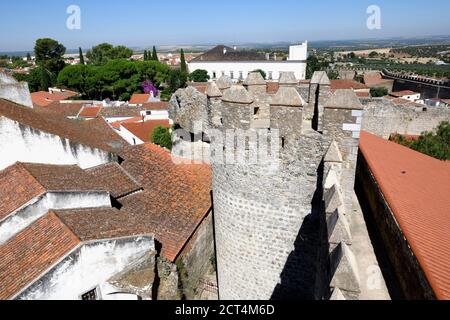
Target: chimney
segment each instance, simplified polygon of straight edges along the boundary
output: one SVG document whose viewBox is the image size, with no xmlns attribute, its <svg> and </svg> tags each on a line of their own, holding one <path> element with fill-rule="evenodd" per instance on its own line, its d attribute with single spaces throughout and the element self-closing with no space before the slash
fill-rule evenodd
<svg viewBox="0 0 450 320">
<path fill-rule="evenodd" d="M 278 60 L 277 59 L 277 55 L 278 54 L 274 53 L 274 61 Z"/>
<path fill-rule="evenodd" d="M 224 46 L 223 50 L 223 54 L 224 56 L 227 52 L 227 50 Z"/>
<path fill-rule="evenodd" d="M 266 53 L 266 60 L 270 60 L 270 54 L 268 53 Z"/>
<path fill-rule="evenodd" d="M 237 46 L 235 46 L 233 48 L 235 52 L 237 50 Z"/>
</svg>

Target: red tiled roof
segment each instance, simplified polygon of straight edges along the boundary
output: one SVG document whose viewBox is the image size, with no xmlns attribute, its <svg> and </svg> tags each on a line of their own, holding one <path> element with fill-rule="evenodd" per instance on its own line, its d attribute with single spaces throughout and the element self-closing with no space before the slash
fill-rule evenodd
<svg viewBox="0 0 450 320">
<path fill-rule="evenodd" d="M 97 181 L 108 190 L 113 197 L 118 198 L 142 189 L 142 186 L 130 175 L 117 163 L 113 162 L 105 164 L 85 170 L 93 177 L 92 180 Z"/>
<path fill-rule="evenodd" d="M 208 84 L 208 82 L 192 82 L 187 85 L 194 87 L 200 92 L 204 94 L 206 93 L 206 89 Z"/>
<path fill-rule="evenodd" d="M 370 94 L 370 92 L 355 92 L 356 96 L 360 98 L 364 98 L 372 96 Z"/>
<path fill-rule="evenodd" d="M 0 220 L 2 220 L 8 216 L 12 212 L 18 209 L 28 202 L 32 199 L 45 193 L 45 188 L 27 171 L 23 165 L 19 164 L 15 164 L 1 171 L 0 172 Z"/>
<path fill-rule="evenodd" d="M 81 111 L 78 115 L 78 117 L 90 118 L 94 118 L 98 116 L 99 113 L 102 108 L 102 106 L 98 106 L 88 107 L 84 106 Z"/>
<path fill-rule="evenodd" d="M 365 89 L 369 89 L 369 87 L 364 84 L 361 83 L 356 81 L 343 79 L 338 79 L 340 80 L 330 80 L 331 84 L 331 90 L 346 89 L 360 90 Z"/>
<path fill-rule="evenodd" d="M 381 189 L 398 223 L 438 299 L 450 299 L 450 162 L 435 159 L 395 143 L 388 141 L 366 132 L 362 132 L 360 143 L 361 151 Z"/>
<path fill-rule="evenodd" d="M 151 102 L 143 103 L 143 109 L 146 110 L 168 110 L 169 106 L 169 103 L 167 102 L 158 102 L 154 101 L 156 102 Z"/>
<path fill-rule="evenodd" d="M 11 298 L 18 292 L 35 280 L 78 245 L 80 241 L 62 221 L 53 213 L 49 213 L 7 241 L 4 245 L 0 246 L 0 299 L 7 299 Z"/>
<path fill-rule="evenodd" d="M 127 120 L 117 121 L 110 123 L 111 126 L 116 129 L 120 129 L 121 124 L 124 123 L 132 123 L 140 121 L 142 121 L 142 116 L 138 117 L 137 117 L 126 119 Z"/>
<path fill-rule="evenodd" d="M 58 101 L 55 101 L 44 107 L 38 106 L 34 106 L 35 110 L 42 112 L 49 112 L 58 113 L 65 116 L 66 117 L 76 117 L 79 113 L 82 107 L 83 107 L 83 103 L 62 103 Z"/>
<path fill-rule="evenodd" d="M 142 104 L 148 102 L 148 101 L 150 98 L 150 94 L 140 94 L 137 93 L 133 94 L 129 101 L 129 104 Z"/>
<path fill-rule="evenodd" d="M 70 166 L 24 163 L 18 163 L 0 171 L 0 221 L 14 211 L 18 209 L 34 198 L 43 194 L 48 191 L 107 191 L 100 183 L 76 165 L 68 165 Z"/>
<path fill-rule="evenodd" d="M 203 164 L 188 165 L 184 164 L 178 165 L 173 162 L 170 153 L 158 146 L 149 143 L 142 145 L 130 147 L 121 155 L 124 160 L 122 167 L 144 187 L 144 191 L 126 196 L 118 200 L 122 205 L 121 210 L 107 209 L 58 211 L 58 215 L 84 242 L 101 237 L 116 237 L 140 234 L 155 234 L 155 238 L 162 243 L 162 255 L 172 261 L 175 260 L 211 208 L 211 170 L 209 165 Z"/>
<path fill-rule="evenodd" d="M 404 91 L 393 92 L 389 95 L 396 97 L 404 97 L 402 96 L 416 95 L 420 93 L 416 92 L 409 90 L 402 90 Z"/>
<path fill-rule="evenodd" d="M 169 120 L 149 120 L 144 122 L 140 121 L 141 122 L 122 122 L 121 125 L 130 132 L 144 142 L 151 142 L 151 135 L 154 129 L 158 126 L 162 126 L 166 128 L 170 128 Z"/>
<path fill-rule="evenodd" d="M 126 143 L 114 130 L 109 127 L 103 119 L 87 121 L 75 121 L 67 119 L 64 115 L 53 112 L 43 112 L 14 103 L 0 98 L 0 115 L 30 127 L 71 140 L 73 142 L 115 153 L 119 152 Z"/>
<path fill-rule="evenodd" d="M 33 104 L 40 106 L 46 106 L 53 102 L 54 101 L 58 101 L 65 100 L 66 96 L 62 94 L 58 93 L 51 93 L 44 91 L 41 91 L 37 92 L 31 93 L 31 96 Z"/>
</svg>

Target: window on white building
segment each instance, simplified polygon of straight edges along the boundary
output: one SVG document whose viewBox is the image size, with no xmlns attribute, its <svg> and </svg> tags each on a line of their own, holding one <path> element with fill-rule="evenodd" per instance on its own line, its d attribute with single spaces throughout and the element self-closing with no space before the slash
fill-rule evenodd
<svg viewBox="0 0 450 320">
<path fill-rule="evenodd" d="M 274 72 L 270 71 L 268 73 L 268 80 L 273 80 L 273 73 Z"/>
<path fill-rule="evenodd" d="M 214 71 L 212 72 L 213 76 L 213 79 L 216 79 L 216 72 Z"/>
<path fill-rule="evenodd" d="M 98 288 L 91 289 L 93 290 L 88 291 L 81 295 L 81 300 L 99 300 L 97 289 Z"/>
<path fill-rule="evenodd" d="M 223 76 L 225 76 L 225 71 L 222 71 L 221 74 Z"/>
<path fill-rule="evenodd" d="M 239 80 L 243 80 L 243 72 L 241 71 L 239 71 Z"/>
<path fill-rule="evenodd" d="M 233 79 L 234 79 L 234 72 L 232 71 L 230 71 L 230 78 Z"/>
</svg>

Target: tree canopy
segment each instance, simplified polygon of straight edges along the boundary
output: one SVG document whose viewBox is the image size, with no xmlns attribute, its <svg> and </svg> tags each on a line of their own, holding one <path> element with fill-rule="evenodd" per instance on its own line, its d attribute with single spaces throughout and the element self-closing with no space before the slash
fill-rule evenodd
<svg viewBox="0 0 450 320">
<path fill-rule="evenodd" d="M 398 143 L 408 147 L 412 149 L 440 160 L 450 160 L 450 123 L 447 121 L 445 121 L 440 123 L 435 132 L 426 132 L 422 133 L 419 139 L 411 141 L 406 139 L 402 135 L 397 135 L 393 140 Z"/>
<path fill-rule="evenodd" d="M 58 84 L 62 87 L 74 90 L 80 92 L 84 98 L 90 99 L 101 100 L 107 98 L 124 100 L 128 100 L 133 93 L 142 92 L 142 83 L 147 80 L 151 81 L 157 87 L 168 80 L 171 71 L 169 66 L 160 63 L 155 61 L 130 61 L 122 59 L 108 61 L 105 65 L 76 65 L 68 66 L 61 71 L 58 77 Z"/>
<path fill-rule="evenodd" d="M 114 46 L 108 43 L 103 43 L 93 47 L 92 49 L 88 51 L 86 55 L 89 60 L 91 64 L 98 65 L 105 65 L 108 61 L 118 59 L 127 59 L 131 57 L 133 53 L 132 50 L 124 46 L 118 46 L 114 47 Z"/>
<path fill-rule="evenodd" d="M 210 78 L 207 71 L 202 69 L 198 69 L 193 72 L 189 74 L 189 80 L 195 82 L 207 82 Z"/>
<path fill-rule="evenodd" d="M 156 126 L 151 135 L 151 141 L 156 144 L 162 147 L 166 148 L 170 150 L 172 149 L 172 141 L 170 129 L 162 126 Z"/>
<path fill-rule="evenodd" d="M 185 58 L 184 51 L 185 50 L 181 49 L 180 54 L 180 68 L 181 72 L 186 73 L 187 73 L 187 66 Z"/>
<path fill-rule="evenodd" d="M 375 87 L 370 89 L 370 93 L 372 97 L 382 97 L 388 95 L 388 89 L 383 87 Z"/>
<path fill-rule="evenodd" d="M 259 72 L 265 80 L 266 78 L 266 74 L 263 70 L 259 69 L 255 69 L 257 70 L 253 70 L 252 72 Z"/>
<path fill-rule="evenodd" d="M 62 44 L 55 40 L 49 38 L 37 39 L 34 49 L 37 67 L 30 73 L 28 82 L 33 82 L 30 86 L 30 90 L 42 90 L 46 91 L 51 86 L 55 84 L 59 72 L 64 68 L 65 64 L 63 59 L 66 49 Z"/>
</svg>

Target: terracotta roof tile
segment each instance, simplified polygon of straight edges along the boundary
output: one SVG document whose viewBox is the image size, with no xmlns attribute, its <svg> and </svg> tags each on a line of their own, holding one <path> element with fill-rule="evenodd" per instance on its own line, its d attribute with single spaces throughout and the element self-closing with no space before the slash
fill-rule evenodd
<svg viewBox="0 0 450 320">
<path fill-rule="evenodd" d="M 32 93 L 31 94 L 32 101 L 34 105 L 42 106 L 46 106 L 53 102 L 54 101 L 58 101 L 65 100 L 67 97 L 65 95 L 58 93 L 52 93 L 44 91 L 41 91 Z"/>
<path fill-rule="evenodd" d="M 0 212 L 0 220 L 4 219 L 12 212 L 20 208 L 34 198 L 50 191 L 108 191 L 99 182 L 95 180 L 87 173 L 77 166 L 64 166 L 40 164 L 20 163 L 16 163 L 0 172 Z"/>
<path fill-rule="evenodd" d="M 402 91 L 393 92 L 389 95 L 396 97 L 400 97 L 412 95 L 416 95 L 420 93 L 409 90 L 404 90 Z"/>
<path fill-rule="evenodd" d="M 99 113 L 102 108 L 102 106 L 96 106 L 90 107 L 84 106 L 86 107 L 83 107 L 78 115 L 78 117 L 89 118 L 93 118 L 97 117 Z"/>
<path fill-rule="evenodd" d="M 161 102 L 154 101 L 156 102 L 151 102 L 143 103 L 143 106 L 142 106 L 144 110 L 168 110 L 169 106 L 169 104 L 168 102 L 160 101 Z"/>
<path fill-rule="evenodd" d="M 51 112 L 41 112 L 37 110 L 19 105 L 6 100 L 0 99 L 0 115 L 22 124 L 33 128 L 39 130 L 65 138 L 77 143 L 115 153 L 119 152 L 126 143 L 123 139 L 108 126 L 103 119 L 88 121 L 76 121 L 67 119 L 64 115 Z"/>
<path fill-rule="evenodd" d="M 142 190 L 142 186 L 130 175 L 117 163 L 113 162 L 106 164 L 102 165 L 92 168 L 85 170 L 89 175 L 93 176 L 92 180 L 96 181 L 107 189 L 114 198 L 118 198 L 139 190 Z"/>
<path fill-rule="evenodd" d="M 140 107 L 134 106 L 122 106 L 118 107 L 106 107 L 102 108 L 99 115 L 105 117 L 136 117 L 140 116 L 141 111 L 145 111 L 146 109 L 145 107 L 141 106 Z"/>
<path fill-rule="evenodd" d="M 450 162 L 435 159 L 395 143 L 388 141 L 366 132 L 362 132 L 360 143 L 361 151 L 381 189 L 398 223 L 437 297 L 441 299 L 450 299 Z"/>
<path fill-rule="evenodd" d="M 31 283 L 78 245 L 80 241 L 54 213 L 49 213 L 7 241 L 4 245 L 0 246 L 0 299 L 8 299 L 12 297 Z"/>
<path fill-rule="evenodd" d="M 35 109 L 36 111 L 47 112 L 51 112 L 58 113 L 66 117 L 76 117 L 79 113 L 84 103 L 69 103 L 53 102 L 48 105 L 44 107 L 36 106 L 35 105 Z"/>
<path fill-rule="evenodd" d="M 1 171 L 0 172 L 0 220 L 2 220 L 8 216 L 12 212 L 18 209 L 28 202 L 32 199 L 45 193 L 45 188 L 27 171 L 23 165 L 19 164 L 15 164 Z"/>
<path fill-rule="evenodd" d="M 356 81 L 343 79 L 338 79 L 340 80 L 330 80 L 331 84 L 331 88 L 332 90 L 343 89 L 349 89 L 358 90 L 365 89 L 369 89 L 369 87 L 364 84 L 361 83 Z"/>
<path fill-rule="evenodd" d="M 129 104 L 142 104 L 148 102 L 149 102 L 150 96 L 150 94 L 140 94 L 136 93 L 132 95 L 129 101 Z"/>
<path fill-rule="evenodd" d="M 47 191 L 102 191 L 107 191 L 107 190 L 100 181 L 93 179 L 91 175 L 76 165 L 52 165 L 44 164 L 24 163 L 20 163 L 45 189 Z"/>
<path fill-rule="evenodd" d="M 130 132 L 144 142 L 151 142 L 151 135 L 154 129 L 158 126 L 162 126 L 166 128 L 170 128 L 169 120 L 149 120 L 144 122 L 140 121 L 141 122 L 122 122 L 121 125 Z"/>
<path fill-rule="evenodd" d="M 167 151 L 153 144 L 145 144 L 139 146 L 129 147 L 122 156 L 124 160 L 122 167 L 130 174 L 144 187 L 144 191 L 118 199 L 122 206 L 120 210 L 106 209 L 57 211 L 60 217 L 83 241 L 95 239 L 102 237 L 112 237 L 152 233 L 162 245 L 162 254 L 173 262 L 211 208 L 211 171 L 210 166 L 204 164 L 194 165 L 176 165 Z"/>
</svg>

